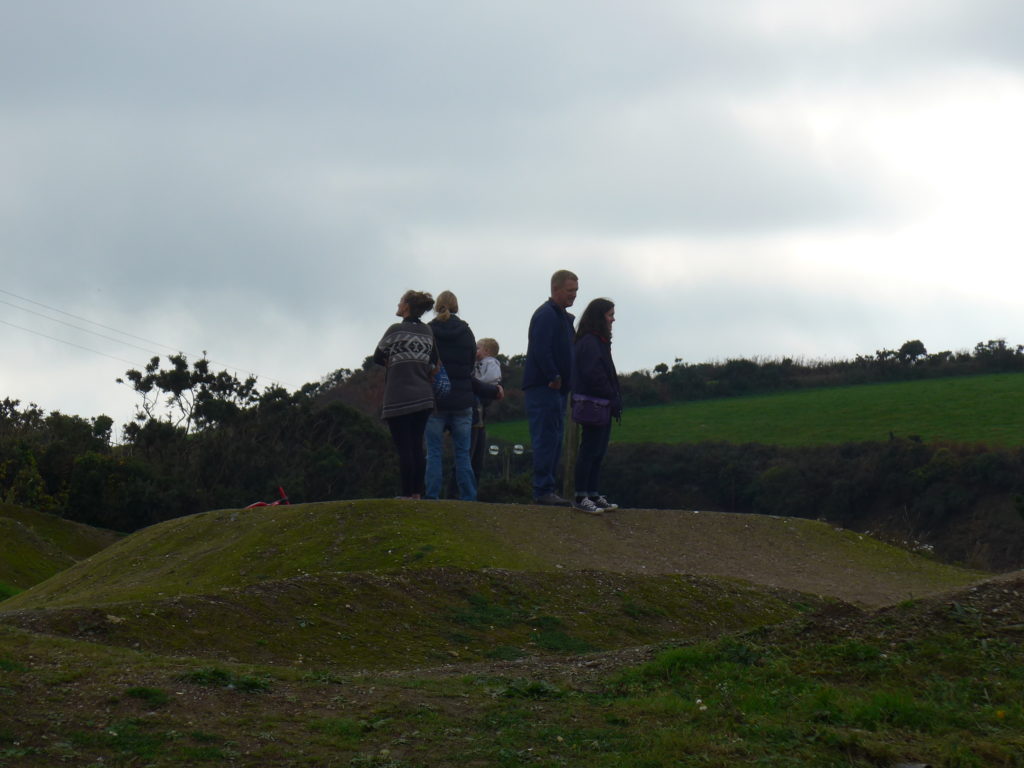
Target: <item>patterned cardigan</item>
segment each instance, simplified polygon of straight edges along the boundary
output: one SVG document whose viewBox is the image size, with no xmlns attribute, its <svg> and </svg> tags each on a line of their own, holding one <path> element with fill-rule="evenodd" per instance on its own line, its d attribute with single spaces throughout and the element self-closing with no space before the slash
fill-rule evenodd
<svg viewBox="0 0 1024 768">
<path fill-rule="evenodd" d="M 388 328 L 378 345 L 373 356 L 374 361 L 386 367 L 382 418 L 387 419 L 434 408 L 434 398 L 431 375 L 438 359 L 432 330 L 418 319 L 407 318 Z"/>
</svg>

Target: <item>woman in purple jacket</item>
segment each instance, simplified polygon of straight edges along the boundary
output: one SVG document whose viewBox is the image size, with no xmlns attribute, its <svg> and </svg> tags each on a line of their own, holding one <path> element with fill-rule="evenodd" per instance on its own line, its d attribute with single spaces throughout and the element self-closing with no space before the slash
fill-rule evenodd
<svg viewBox="0 0 1024 768">
<path fill-rule="evenodd" d="M 619 417 L 623 408 L 617 374 L 611 355 L 612 326 L 615 320 L 615 304 L 608 299 L 599 298 L 590 302 L 580 318 L 576 334 L 572 384 L 574 394 L 610 400 L 610 416 Z M 616 509 L 617 505 L 610 502 L 599 492 L 599 472 L 610 439 L 611 418 L 604 426 L 581 425 L 582 435 L 575 468 L 575 491 L 574 508 L 593 514 L 599 514 L 606 510 Z"/>
</svg>

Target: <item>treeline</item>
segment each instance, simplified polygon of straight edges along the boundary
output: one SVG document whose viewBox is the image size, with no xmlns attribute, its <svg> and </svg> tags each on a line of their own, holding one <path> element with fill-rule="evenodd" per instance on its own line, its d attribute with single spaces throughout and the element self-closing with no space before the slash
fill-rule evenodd
<svg viewBox="0 0 1024 768">
<path fill-rule="evenodd" d="M 852 360 L 827 360 L 803 361 L 790 358 L 774 359 L 729 359 L 722 362 L 688 363 L 677 358 L 672 366 L 662 362 L 652 369 L 619 374 L 624 403 L 627 408 L 675 402 L 771 393 L 817 387 L 840 386 L 988 373 L 1024 371 L 1024 345 L 1011 346 L 1001 339 L 980 342 L 970 351 L 929 353 L 920 340 L 907 341 L 897 349 L 878 350 L 872 356 L 858 355 Z M 493 421 L 514 420 L 526 417 L 521 393 L 515 389 L 521 382 L 524 356 L 502 359 L 504 373 L 512 388 L 506 399 L 492 407 L 489 418 Z"/>
<path fill-rule="evenodd" d="M 211 371 L 205 358 L 191 366 L 182 355 L 171 356 L 165 369 L 155 357 L 144 371 L 129 371 L 126 378 L 141 399 L 138 418 L 124 430 L 124 445 L 110 446 L 111 419 L 104 416 L 91 420 L 56 413 L 45 414 L 36 406 L 8 399 L 0 403 L 0 499 L 93 525 L 127 532 L 167 519 L 211 509 L 241 507 L 257 501 L 274 501 L 281 486 L 294 502 L 384 496 L 393 492 L 398 472 L 389 438 L 376 421 L 341 403 L 319 403 L 323 389 L 335 386 L 333 381 L 307 385 L 294 394 L 275 387 L 259 393 L 253 380 L 241 381 L 227 373 Z"/>
<path fill-rule="evenodd" d="M 0 499 L 106 528 L 127 532 L 170 518 L 216 508 L 232 508 L 275 499 L 278 486 L 284 487 L 293 502 L 390 496 L 397 486 L 397 467 L 389 437 L 377 417 L 383 383 L 382 369 L 368 360 L 357 371 L 342 369 L 292 394 L 276 386 L 260 392 L 254 382 L 211 370 L 205 358 L 192 364 L 179 354 L 126 373 L 125 380 L 140 398 L 137 419 L 124 430 L 122 445 L 110 445 L 112 420 L 51 413 L 7 399 L 0 403 Z M 934 446 L 900 441 L 802 449 L 752 445 L 612 445 L 606 462 L 607 494 L 627 506 L 701 509 L 819 517 L 855 530 L 889 533 L 894 538 L 931 544 L 944 559 L 997 569 L 1024 566 L 1024 458 L 1020 452 L 972 446 Z M 1024 370 L 1024 349 L 999 340 L 978 344 L 972 352 L 929 354 L 918 340 L 848 362 L 732 361 L 691 365 L 680 362 L 622 376 L 627 405 L 746 394 L 815 386 Z M 508 477 L 488 466 L 480 491 L 482 500 L 528 502 L 529 482 L 520 470 Z M 522 355 L 503 359 L 507 398 L 491 408 L 490 419 L 521 417 Z"/>
<path fill-rule="evenodd" d="M 676 360 L 672 367 L 662 362 L 651 371 L 634 372 L 622 377 L 623 396 L 627 405 L 639 406 L 670 402 L 750 395 L 817 387 L 841 386 L 955 376 L 1024 371 L 1024 345 L 1009 346 L 1003 338 L 975 344 L 974 350 L 929 352 L 920 340 L 907 341 L 897 349 L 881 349 L 870 356 L 858 355 L 852 360 L 797 361 L 791 358 L 775 359 L 732 359 L 724 361 L 694 364 Z"/>
<path fill-rule="evenodd" d="M 943 560 L 991 570 L 1024 568 L 1024 449 L 992 449 L 981 445 L 925 444 L 912 440 L 896 439 L 880 442 L 794 448 L 751 444 L 612 444 L 602 474 L 608 496 L 628 507 L 728 511 L 821 519 L 852 530 L 871 533 L 911 548 L 932 551 Z"/>
<path fill-rule="evenodd" d="M 977 343 L 973 350 L 929 352 L 920 340 L 907 341 L 897 349 L 881 349 L 870 355 L 857 355 L 853 360 L 736 359 L 719 362 L 689 363 L 677 358 L 671 366 L 662 362 L 651 369 L 619 374 L 626 408 L 685 401 L 759 394 L 817 387 L 850 385 L 989 373 L 1024 371 L 1024 345 L 1010 346 L 1003 338 Z M 325 400 L 343 402 L 369 415 L 378 414 L 383 390 L 383 370 L 368 357 L 359 370 L 339 369 L 331 375 L 332 385 L 321 394 Z M 500 355 L 506 398 L 492 405 L 487 418 L 492 422 L 525 419 L 525 407 L 521 388 L 525 354 L 510 356 Z"/>
</svg>

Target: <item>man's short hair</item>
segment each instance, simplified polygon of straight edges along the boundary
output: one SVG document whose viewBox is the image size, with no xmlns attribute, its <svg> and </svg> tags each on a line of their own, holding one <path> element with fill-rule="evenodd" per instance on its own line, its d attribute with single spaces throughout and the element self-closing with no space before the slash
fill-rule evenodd
<svg viewBox="0 0 1024 768">
<path fill-rule="evenodd" d="M 579 281 L 577 275 L 568 270 L 558 270 L 551 276 L 551 289 L 554 290 L 562 287 L 567 281 L 572 280 Z"/>
</svg>

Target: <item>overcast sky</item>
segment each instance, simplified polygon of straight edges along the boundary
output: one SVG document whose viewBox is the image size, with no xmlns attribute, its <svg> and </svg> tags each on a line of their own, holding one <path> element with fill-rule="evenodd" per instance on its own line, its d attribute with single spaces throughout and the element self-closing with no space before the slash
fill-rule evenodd
<svg viewBox="0 0 1024 768">
<path fill-rule="evenodd" d="M 371 353 L 404 290 L 454 291 L 476 336 L 494 336 L 507 354 L 525 352 L 528 317 L 547 296 L 550 273 L 568 267 L 581 276 L 577 314 L 593 297 L 608 296 L 618 304 L 614 355 L 621 371 L 742 356 L 848 358 L 920 338 L 930 351 L 967 349 L 992 337 L 1023 343 L 1024 5 L 1017 0 L 820 0 L 415 2 L 212 0 L 0 0 L 0 395 L 89 418 L 104 412 L 122 424 L 136 406 L 135 394 L 114 379 L 158 353 L 206 351 L 219 366 L 295 389 L 340 367 L 356 368 Z"/>
</svg>

